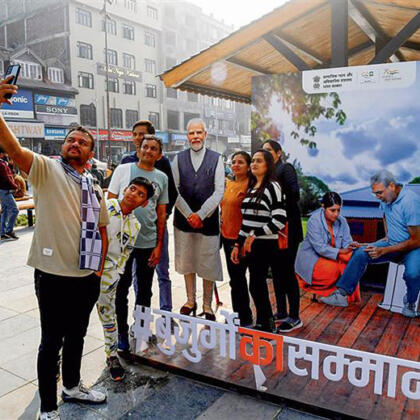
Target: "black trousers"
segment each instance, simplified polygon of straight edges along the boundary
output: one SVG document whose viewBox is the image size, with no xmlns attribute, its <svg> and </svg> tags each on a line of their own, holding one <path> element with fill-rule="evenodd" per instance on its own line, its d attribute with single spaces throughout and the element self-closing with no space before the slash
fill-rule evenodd
<svg viewBox="0 0 420 420">
<path fill-rule="evenodd" d="M 246 260 L 241 259 L 239 264 L 235 264 L 230 260 L 232 248 L 236 241 L 222 237 L 221 238 L 226 258 L 227 268 L 230 279 L 231 296 L 233 311 L 238 313 L 241 325 L 247 325 L 252 324 L 252 313 L 250 307 L 250 302 L 248 289 L 248 285 L 246 277 L 247 264 Z"/>
<path fill-rule="evenodd" d="M 155 268 L 148 265 L 148 260 L 154 248 L 148 248 L 144 249 L 138 248 L 134 248 L 126 264 L 125 270 L 120 279 L 117 286 L 116 297 L 116 309 L 118 333 L 124 336 L 128 336 L 128 326 L 127 322 L 128 316 L 128 297 L 129 289 L 132 283 L 132 274 L 133 261 L 136 261 L 137 294 L 136 297 L 135 304 L 149 307 L 151 306 L 152 290 L 152 285 Z"/>
<path fill-rule="evenodd" d="M 277 250 L 277 257 L 273 259 L 271 266 L 273 277 L 273 284 L 276 298 L 277 308 L 277 313 L 279 318 L 284 318 L 288 316 L 294 319 L 299 319 L 299 312 L 300 296 L 298 283 L 296 278 L 294 266 L 298 247 L 297 245 L 284 250 Z M 287 303 L 288 301 L 289 309 L 287 307 Z"/>
<path fill-rule="evenodd" d="M 67 389 L 79 385 L 81 363 L 84 341 L 91 312 L 99 296 L 100 290 L 100 278 L 94 274 L 83 277 L 68 277 L 49 274 L 36 269 L 34 274 L 35 282 L 35 290 L 39 306 L 41 326 L 41 343 L 39 347 L 37 364 L 39 391 L 41 402 L 41 412 L 57 410 L 57 389 L 56 378 L 58 367 L 59 352 L 62 348 L 62 374 L 63 384 Z"/>
<path fill-rule="evenodd" d="M 278 247 L 277 240 L 263 239 L 256 239 L 252 245 L 250 255 L 249 253 L 247 259 L 250 275 L 250 292 L 256 308 L 257 316 L 257 323 L 265 326 L 269 324 L 269 321 L 273 316 L 269 295 L 267 283 L 268 269 L 269 267 L 277 256 L 277 251 Z"/>
</svg>

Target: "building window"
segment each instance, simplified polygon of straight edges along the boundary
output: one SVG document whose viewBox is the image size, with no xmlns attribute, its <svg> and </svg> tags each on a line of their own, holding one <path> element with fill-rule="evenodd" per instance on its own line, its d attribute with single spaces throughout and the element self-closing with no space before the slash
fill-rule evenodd
<svg viewBox="0 0 420 420">
<path fill-rule="evenodd" d="M 123 83 L 123 92 L 124 94 L 135 95 L 136 93 L 136 85 L 134 81 L 129 81 L 125 80 Z"/>
<path fill-rule="evenodd" d="M 168 129 L 175 130 L 179 130 L 179 113 L 178 111 L 168 110 L 167 113 L 167 123 Z"/>
<path fill-rule="evenodd" d="M 198 113 L 191 113 L 185 112 L 184 115 L 184 130 L 188 129 L 187 128 L 187 125 L 190 120 L 196 118 L 200 118 L 200 114 Z"/>
<path fill-rule="evenodd" d="M 160 122 L 159 113 L 155 112 L 150 112 L 148 117 L 149 121 L 151 121 L 155 129 L 158 130 L 160 129 Z"/>
<path fill-rule="evenodd" d="M 155 47 L 156 41 L 155 42 L 155 37 L 154 33 L 145 31 L 145 44 L 152 47 Z"/>
<path fill-rule="evenodd" d="M 147 16 L 152 19 L 157 20 L 158 20 L 158 10 L 155 8 L 151 6 L 147 6 Z"/>
<path fill-rule="evenodd" d="M 187 100 L 190 102 L 198 102 L 198 95 L 194 93 L 190 92 L 187 92 Z"/>
<path fill-rule="evenodd" d="M 78 8 L 76 10 L 76 23 L 83 25 L 83 26 L 92 27 L 92 15 L 90 11 L 85 10 Z"/>
<path fill-rule="evenodd" d="M 110 77 L 108 77 L 108 86 L 109 92 L 119 93 L 119 82 L 118 78 Z"/>
<path fill-rule="evenodd" d="M 87 43 L 81 42 L 77 42 L 77 56 L 81 58 L 92 60 L 93 56 L 92 51 L 92 45 Z"/>
<path fill-rule="evenodd" d="M 157 96 L 157 92 L 156 85 L 150 84 L 146 84 L 146 97 L 156 98 Z"/>
<path fill-rule="evenodd" d="M 117 66 L 118 64 L 118 56 L 117 51 L 109 49 L 107 50 L 108 60 L 108 64 Z M 105 54 L 105 51 L 104 52 Z"/>
<path fill-rule="evenodd" d="M 156 73 L 156 62 L 155 60 L 147 59 L 146 57 L 145 62 L 145 72 L 151 73 L 154 74 Z"/>
<path fill-rule="evenodd" d="M 138 112 L 137 110 L 128 110 L 127 108 L 126 113 L 126 127 L 130 129 L 133 127 L 133 126 L 138 120 L 139 119 Z"/>
<path fill-rule="evenodd" d="M 116 21 L 108 18 L 106 21 L 107 33 L 114 35 L 118 34 L 117 33 L 117 28 Z M 102 31 L 105 32 L 105 20 L 102 20 Z"/>
<path fill-rule="evenodd" d="M 167 88 L 167 96 L 168 98 L 172 98 L 177 99 L 177 93 L 178 93 L 176 89 L 171 88 Z"/>
<path fill-rule="evenodd" d="M 64 83 L 64 73 L 63 69 L 53 67 L 49 67 L 48 70 L 48 77 L 51 82 L 56 83 Z"/>
<path fill-rule="evenodd" d="M 123 67 L 134 70 L 135 68 L 135 56 L 130 54 L 124 53 L 122 54 L 123 62 Z"/>
<path fill-rule="evenodd" d="M 223 104 L 225 109 L 231 109 L 229 110 L 233 109 L 233 102 L 228 100 L 223 100 Z"/>
<path fill-rule="evenodd" d="M 165 59 L 166 65 L 166 69 L 169 69 L 173 67 L 177 64 L 177 60 L 175 58 L 171 57 L 166 57 Z"/>
<path fill-rule="evenodd" d="M 80 121 L 82 126 L 96 127 L 97 122 L 96 121 L 96 107 L 93 103 L 89 105 L 80 105 Z"/>
<path fill-rule="evenodd" d="M 173 46 L 176 46 L 176 33 L 173 31 L 167 31 L 165 34 L 165 40 L 166 44 Z"/>
<path fill-rule="evenodd" d="M 86 88 L 93 89 L 94 87 L 94 81 L 93 74 L 84 72 L 78 72 L 78 86 L 82 88 Z"/>
<path fill-rule="evenodd" d="M 134 40 L 134 27 L 129 25 L 123 24 L 122 27 L 122 33 L 123 38 L 130 40 Z"/>
<path fill-rule="evenodd" d="M 42 70 L 41 65 L 37 63 L 27 62 L 16 61 L 16 65 L 17 64 L 21 65 L 21 69 L 20 76 L 23 78 L 27 79 L 42 80 Z"/>
<path fill-rule="evenodd" d="M 123 128 L 123 113 L 121 109 L 114 108 L 110 108 L 110 119 L 111 127 L 114 128 Z"/>
<path fill-rule="evenodd" d="M 124 7 L 130 11 L 137 13 L 137 1 L 135 0 L 124 0 Z"/>
</svg>

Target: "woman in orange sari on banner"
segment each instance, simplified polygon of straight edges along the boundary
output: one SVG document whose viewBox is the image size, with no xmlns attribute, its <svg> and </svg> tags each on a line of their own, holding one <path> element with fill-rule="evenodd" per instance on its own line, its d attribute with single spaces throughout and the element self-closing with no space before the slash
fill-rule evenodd
<svg viewBox="0 0 420 420">
<path fill-rule="evenodd" d="M 301 289 L 321 296 L 329 296 L 336 288 L 336 282 L 342 274 L 356 247 L 357 243 L 353 242 L 348 224 L 345 218 L 340 215 L 342 200 L 339 194 L 335 192 L 327 192 L 322 199 L 322 207 L 314 212 L 308 220 L 306 236 L 296 257 L 295 268 L 297 278 Z M 358 286 L 354 293 L 348 297 L 349 302 L 360 302 L 360 292 Z"/>
</svg>

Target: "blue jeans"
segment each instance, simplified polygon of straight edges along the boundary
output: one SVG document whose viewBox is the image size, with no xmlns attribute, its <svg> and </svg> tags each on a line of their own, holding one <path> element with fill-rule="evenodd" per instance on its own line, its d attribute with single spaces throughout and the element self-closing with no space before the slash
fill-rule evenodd
<svg viewBox="0 0 420 420">
<path fill-rule="evenodd" d="M 356 250 L 353 254 L 342 276 L 337 283 L 337 288 L 345 290 L 347 294 L 352 294 L 360 280 L 368 264 L 377 264 L 391 262 L 405 265 L 405 269 L 403 277 L 406 283 L 407 289 L 407 301 L 411 304 L 416 302 L 420 289 L 420 248 L 415 249 L 408 252 L 395 252 L 384 255 L 376 259 L 372 259 L 367 252 L 364 252 L 364 247 Z M 381 240 L 370 245 L 380 247 L 391 246 L 388 242 Z"/>
<path fill-rule="evenodd" d="M 0 190 L 0 201 L 2 210 L 1 217 L 0 230 L 0 234 L 3 235 L 7 233 L 12 232 L 14 227 L 15 222 L 19 213 L 17 206 L 12 193 L 8 190 Z"/>
<path fill-rule="evenodd" d="M 163 240 L 162 252 L 160 261 L 156 268 L 156 272 L 158 277 L 159 289 L 160 310 L 172 311 L 172 302 L 171 285 L 171 281 L 169 275 L 169 255 L 168 246 L 169 244 L 167 226 L 165 229 Z M 136 271 L 135 265 L 133 265 L 133 281 L 135 293 L 137 297 L 137 294 Z M 136 260 L 132 262 L 136 265 Z"/>
</svg>

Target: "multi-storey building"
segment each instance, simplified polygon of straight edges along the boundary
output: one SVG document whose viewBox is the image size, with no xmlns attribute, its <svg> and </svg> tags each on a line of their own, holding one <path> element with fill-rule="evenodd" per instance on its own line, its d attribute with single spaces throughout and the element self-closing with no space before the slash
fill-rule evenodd
<svg viewBox="0 0 420 420">
<path fill-rule="evenodd" d="M 26 102 L 26 109 L 16 97 L 14 110 L 2 110 L 25 145 L 46 154 L 58 154 L 65 134 L 71 124 L 80 123 L 90 128 L 98 140 L 97 156 L 104 159 L 108 154 L 107 107 L 106 100 L 108 88 L 112 161 L 118 161 L 123 154 L 132 148 L 130 128 L 137 119 L 151 119 L 163 139 L 166 150 L 178 150 L 184 147 L 186 139 L 185 130 L 189 119 L 199 116 L 206 120 L 209 131 L 209 146 L 223 153 L 241 145 L 240 140 L 248 135 L 249 111 L 239 113 L 240 106 L 231 102 L 164 88 L 157 75 L 228 34 L 232 28 L 202 13 L 201 9 L 190 3 L 178 1 L 94 0 L 0 0 L 0 71 L 12 61 L 22 64 L 20 84 L 21 102 Z M 106 83 L 106 53 L 108 61 L 108 87 Z M 105 37 L 109 47 L 105 51 Z"/>
<path fill-rule="evenodd" d="M 207 142 L 212 149 L 227 154 L 236 148 L 249 148 L 250 144 L 249 129 L 249 107 L 229 101 L 177 90 L 164 88 L 163 101 L 165 113 L 163 118 L 171 140 L 170 144 L 171 150 L 178 150 L 183 147 L 186 140 L 185 132 L 188 121 L 194 117 L 202 117 L 206 122 L 209 134 Z M 209 46 L 229 34 L 233 28 L 209 15 L 204 14 L 200 8 L 186 1 L 173 0 L 164 2 L 162 6 L 162 50 L 164 70 L 170 68 Z"/>
</svg>

